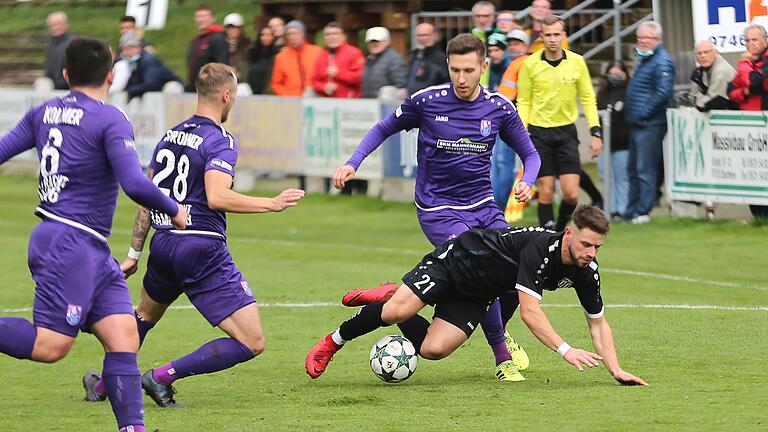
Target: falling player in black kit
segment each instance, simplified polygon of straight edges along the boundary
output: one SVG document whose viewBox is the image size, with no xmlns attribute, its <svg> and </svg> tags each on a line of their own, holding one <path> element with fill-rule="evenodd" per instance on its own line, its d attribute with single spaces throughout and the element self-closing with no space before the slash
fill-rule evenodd
<svg viewBox="0 0 768 432">
<path fill-rule="evenodd" d="M 519 306 L 521 318 L 539 340 L 582 372 L 583 366 L 596 367 L 600 359 L 618 383 L 628 385 L 648 385 L 644 380 L 622 369 L 619 364 L 610 327 L 605 319 L 596 256 L 610 228 L 610 223 L 603 211 L 596 207 L 583 205 L 577 208 L 563 233 L 539 228 L 501 229 L 472 229 L 442 244 L 403 277 L 403 284 L 394 291 L 378 288 L 358 292 L 356 301 L 367 304 L 338 328 L 321 339 L 309 352 L 306 359 L 306 370 L 313 379 L 321 375 L 334 355 L 346 342 L 382 327 L 397 324 L 423 358 L 437 360 L 446 357 L 461 345 L 474 331 L 490 304 L 498 297 L 505 297 L 509 306 L 504 317 L 507 321 Z M 593 343 L 598 354 L 572 347 L 555 331 L 540 306 L 543 291 L 573 287 L 585 312 Z M 432 323 L 416 313 L 429 304 L 436 307 Z"/>
</svg>

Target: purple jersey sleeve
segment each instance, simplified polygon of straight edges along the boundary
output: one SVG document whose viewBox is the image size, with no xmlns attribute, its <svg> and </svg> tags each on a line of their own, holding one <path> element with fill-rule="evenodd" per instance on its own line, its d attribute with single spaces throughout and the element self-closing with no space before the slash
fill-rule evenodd
<svg viewBox="0 0 768 432">
<path fill-rule="evenodd" d="M 209 148 L 206 154 L 205 171 L 212 170 L 220 171 L 234 177 L 238 151 L 237 144 L 233 138 L 229 135 L 219 140 Z"/>
<path fill-rule="evenodd" d="M 1 164 L 24 151 L 34 148 L 35 144 L 35 135 L 32 126 L 32 122 L 31 118 L 34 110 L 30 110 L 14 128 L 0 138 L 0 164 Z"/>
<path fill-rule="evenodd" d="M 522 160 L 524 168 L 524 173 L 521 180 L 530 186 L 534 185 L 537 178 L 541 163 L 540 155 L 535 148 L 517 112 L 513 110 L 512 114 L 505 116 L 505 120 L 500 132 L 500 136 L 502 140 L 515 150 Z"/>
<path fill-rule="evenodd" d="M 364 137 L 354 153 L 349 159 L 346 164 L 352 166 L 356 171 L 365 158 L 383 143 L 386 138 L 401 130 L 409 130 L 420 126 L 420 114 L 415 104 L 412 103 L 411 99 L 406 99 L 395 111 L 376 124 Z"/>
<path fill-rule="evenodd" d="M 158 210 L 171 216 L 175 216 L 178 212 L 178 206 L 174 201 L 160 191 L 143 173 L 134 145 L 132 128 L 127 119 L 123 118 L 118 121 L 111 122 L 104 130 L 104 140 L 107 157 L 114 171 L 118 181 L 125 192 L 132 200 L 145 207 Z"/>
</svg>

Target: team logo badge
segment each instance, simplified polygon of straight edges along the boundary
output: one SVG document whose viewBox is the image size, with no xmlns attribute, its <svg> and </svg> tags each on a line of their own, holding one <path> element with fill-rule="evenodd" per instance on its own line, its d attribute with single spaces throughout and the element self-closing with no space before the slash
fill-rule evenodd
<svg viewBox="0 0 768 432">
<path fill-rule="evenodd" d="M 77 305 L 68 304 L 67 309 L 66 316 L 66 320 L 69 325 L 74 326 L 78 324 L 81 318 L 82 308 L 81 306 Z"/>
<path fill-rule="evenodd" d="M 248 284 L 247 281 L 241 281 L 241 285 L 243 289 L 244 292 L 249 296 L 253 297 L 253 293 Z"/>
<path fill-rule="evenodd" d="M 562 278 L 559 282 L 558 280 L 557 287 L 560 288 L 569 288 L 573 286 L 573 281 L 566 277 L 567 278 Z"/>
<path fill-rule="evenodd" d="M 480 132 L 483 137 L 490 135 L 491 131 L 491 126 L 492 124 L 490 120 L 486 120 L 484 119 L 480 121 Z"/>
</svg>

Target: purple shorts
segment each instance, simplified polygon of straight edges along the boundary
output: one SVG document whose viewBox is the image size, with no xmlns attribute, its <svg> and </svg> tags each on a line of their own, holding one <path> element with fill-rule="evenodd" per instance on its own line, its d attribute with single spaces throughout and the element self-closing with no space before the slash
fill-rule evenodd
<svg viewBox="0 0 768 432">
<path fill-rule="evenodd" d="M 435 211 L 426 211 L 417 208 L 417 216 L 422 230 L 428 239 L 434 246 L 438 246 L 448 240 L 455 237 L 464 232 L 476 228 L 507 228 L 509 225 L 505 219 L 503 214 L 493 200 L 489 201 L 475 208 L 464 210 L 457 210 L 448 208 Z"/>
<path fill-rule="evenodd" d="M 118 263 L 111 255 L 109 245 L 88 233 L 61 223 L 43 220 L 31 233 L 28 249 L 28 265 L 36 285 L 33 312 L 34 325 L 73 337 L 81 330 L 88 331 L 93 324 L 110 315 L 117 314 L 132 314 L 133 310 L 130 295 L 123 274 Z"/>
<path fill-rule="evenodd" d="M 179 234 L 157 231 L 151 241 L 147 269 L 143 282 L 147 294 L 156 302 L 163 304 L 169 304 L 176 300 L 181 293 L 186 294 L 190 301 L 212 326 L 216 326 L 222 321 L 241 308 L 255 302 L 251 289 L 241 273 L 236 267 L 224 239 L 199 235 Z"/>
</svg>

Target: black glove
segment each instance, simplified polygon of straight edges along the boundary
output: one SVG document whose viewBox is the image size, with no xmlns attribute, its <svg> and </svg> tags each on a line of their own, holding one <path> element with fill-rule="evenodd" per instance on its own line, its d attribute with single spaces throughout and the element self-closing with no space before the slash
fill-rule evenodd
<svg viewBox="0 0 768 432">
<path fill-rule="evenodd" d="M 704 84 L 703 79 L 704 74 L 704 70 L 702 67 L 698 67 L 691 73 L 691 81 L 696 84 L 705 95 L 708 91 L 708 86 Z"/>
</svg>

